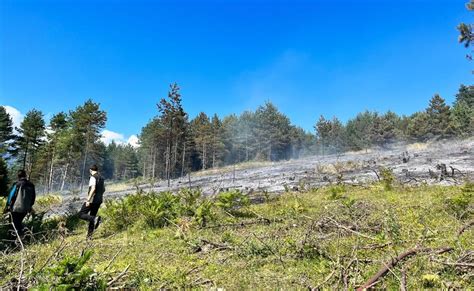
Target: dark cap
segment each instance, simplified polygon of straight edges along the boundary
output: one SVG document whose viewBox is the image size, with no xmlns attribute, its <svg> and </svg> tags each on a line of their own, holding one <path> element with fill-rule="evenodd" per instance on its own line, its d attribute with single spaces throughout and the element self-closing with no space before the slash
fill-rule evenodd
<svg viewBox="0 0 474 291">
<path fill-rule="evenodd" d="M 96 166 L 95 164 L 91 166 L 90 169 L 90 170 L 94 171 L 98 171 L 98 169 L 97 164 Z"/>
</svg>

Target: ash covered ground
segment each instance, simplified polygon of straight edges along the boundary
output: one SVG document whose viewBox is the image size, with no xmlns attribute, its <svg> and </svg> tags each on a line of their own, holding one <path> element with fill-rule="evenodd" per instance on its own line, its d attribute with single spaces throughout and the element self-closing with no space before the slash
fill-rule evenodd
<svg viewBox="0 0 474 291">
<path fill-rule="evenodd" d="M 168 181 L 159 181 L 153 185 L 149 184 L 136 185 L 122 191 L 106 192 L 106 199 L 112 199 L 136 192 L 138 188 L 144 191 L 176 191 L 182 188 L 200 188 L 207 196 L 223 191 L 234 189 L 238 189 L 246 193 L 262 192 L 273 193 L 279 193 L 287 191 L 301 191 L 336 183 L 343 183 L 351 185 L 361 185 L 377 181 L 381 168 L 389 168 L 393 170 L 398 182 L 407 185 L 453 185 L 462 184 L 468 180 L 474 180 L 474 138 L 461 141 L 440 141 L 421 144 L 393 144 L 384 148 L 374 148 L 364 151 L 322 156 L 312 156 L 296 160 L 268 163 L 252 163 L 245 165 L 240 165 L 194 173 L 190 176 L 172 180 L 168 188 Z M 63 213 L 81 207 L 81 199 L 65 193 L 63 205 L 58 209 L 54 209 L 53 213 Z"/>
</svg>

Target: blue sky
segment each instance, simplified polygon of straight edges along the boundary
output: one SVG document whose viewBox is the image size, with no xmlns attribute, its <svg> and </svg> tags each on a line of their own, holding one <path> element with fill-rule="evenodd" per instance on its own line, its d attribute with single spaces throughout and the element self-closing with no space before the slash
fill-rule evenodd
<svg viewBox="0 0 474 291">
<path fill-rule="evenodd" d="M 157 112 L 156 103 L 167 94 L 169 83 L 176 82 L 182 87 L 183 103 L 192 118 L 201 111 L 210 114 L 217 113 L 221 116 L 255 108 L 267 100 L 271 101 L 297 125 L 311 131 L 320 114 L 339 117 L 344 121 L 363 110 L 394 111 L 400 114 L 409 114 L 425 108 L 431 96 L 437 92 L 451 103 L 460 84 L 473 84 L 472 63 L 465 59 L 467 50 L 457 43 L 457 26 L 459 22 L 472 22 L 472 14 L 465 9 L 465 0 L 313 0 L 279 0 L 128 1 L 108 0 L 79 0 L 47 1 L 0 0 L 0 104 L 9 106 L 22 114 L 33 108 L 41 109 L 48 118 L 55 112 L 72 110 L 89 98 L 99 102 L 108 115 L 107 129 L 123 139 L 137 133 Z"/>
</svg>

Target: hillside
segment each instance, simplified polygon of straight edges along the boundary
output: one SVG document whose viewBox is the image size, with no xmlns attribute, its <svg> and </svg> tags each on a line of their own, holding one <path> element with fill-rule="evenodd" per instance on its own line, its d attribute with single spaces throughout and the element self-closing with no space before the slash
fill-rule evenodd
<svg viewBox="0 0 474 291">
<path fill-rule="evenodd" d="M 458 186 L 407 186 L 376 183 L 362 187 L 337 185 L 313 189 L 304 193 L 290 192 L 277 196 L 259 195 L 260 204 L 248 204 L 244 196 L 236 192 L 226 192 L 211 201 L 199 196 L 199 192 L 181 191 L 178 196 L 162 194 L 141 194 L 129 196 L 119 202 L 110 203 L 101 211 L 106 220 L 90 242 L 85 240 L 85 224 L 73 226 L 72 220 L 42 228 L 44 232 L 27 239 L 24 252 L 19 246 L 4 252 L 0 258 L 0 286 L 14 288 L 20 273 L 24 287 L 41 286 L 47 288 L 63 286 L 92 289 L 110 287 L 156 289 L 182 288 L 269 289 L 349 289 L 362 286 L 378 273 L 374 286 L 378 288 L 444 288 L 467 289 L 474 288 L 474 252 L 472 245 L 474 234 L 472 227 L 474 194 L 472 185 Z M 25 265 L 21 272 L 21 260 Z"/>
</svg>

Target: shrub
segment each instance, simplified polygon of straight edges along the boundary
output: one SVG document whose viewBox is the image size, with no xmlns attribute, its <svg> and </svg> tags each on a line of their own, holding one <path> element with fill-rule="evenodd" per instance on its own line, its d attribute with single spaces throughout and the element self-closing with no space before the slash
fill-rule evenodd
<svg viewBox="0 0 474 291">
<path fill-rule="evenodd" d="M 459 219 L 464 219 L 468 217 L 472 214 L 473 210 L 473 202 L 474 192 L 473 188 L 472 183 L 467 183 L 462 189 L 462 191 L 450 198 L 447 198 L 445 204 L 448 212 L 452 214 Z"/>
<path fill-rule="evenodd" d="M 206 226 L 208 222 L 214 220 L 215 216 L 212 210 L 213 206 L 212 202 L 208 200 L 204 200 L 199 206 L 196 210 L 195 215 L 195 219 L 198 224 L 202 227 Z"/>
<path fill-rule="evenodd" d="M 180 196 L 180 201 L 182 209 L 184 215 L 190 216 L 194 216 L 194 215 L 197 210 L 202 195 L 200 190 L 198 189 L 191 189 L 187 188 L 185 189 L 181 189 L 178 194 L 179 198 Z"/>
<path fill-rule="evenodd" d="M 183 189 L 176 195 L 170 192 L 150 193 L 146 194 L 140 193 L 129 195 L 120 200 L 110 201 L 106 202 L 106 206 L 103 213 L 109 219 L 109 228 L 112 230 L 123 230 L 133 225 L 140 225 L 153 228 L 160 228 L 168 225 L 173 221 L 181 217 L 187 217 L 192 219 L 202 226 L 213 219 L 214 215 L 212 210 L 213 204 L 211 201 L 201 198 L 201 194 L 200 190 L 195 190 Z"/>
<path fill-rule="evenodd" d="M 112 230 L 122 230 L 137 223 L 142 223 L 148 227 L 161 227 L 168 225 L 169 221 L 177 217 L 179 213 L 179 197 L 169 192 L 163 192 L 157 193 L 153 192 L 148 194 L 142 194 L 140 193 L 126 196 L 123 199 L 107 202 L 104 211 L 104 215 L 109 218 L 109 225 Z"/>
<path fill-rule="evenodd" d="M 216 205 L 226 211 L 232 210 L 249 205 L 250 202 L 248 196 L 242 193 L 241 191 L 237 190 L 230 190 L 232 191 L 223 192 L 219 193 L 217 197 L 216 198 Z"/>
<path fill-rule="evenodd" d="M 86 266 L 86 264 L 92 256 L 92 251 L 89 250 L 77 257 L 71 256 L 67 256 L 57 264 L 44 270 L 41 274 L 35 274 L 34 278 L 39 278 L 39 285 L 32 290 L 50 290 L 54 289 L 65 290 L 106 290 L 106 280 L 97 275 L 93 269 Z"/>
<path fill-rule="evenodd" d="M 330 195 L 329 199 L 332 200 L 337 200 L 343 198 L 343 195 L 342 195 L 346 190 L 344 185 L 337 185 L 333 186 L 330 186 L 328 190 Z"/>
<path fill-rule="evenodd" d="M 388 168 L 381 168 L 380 171 L 380 178 L 385 190 L 387 191 L 391 191 L 393 189 L 393 185 L 395 180 L 395 176 L 392 169 Z"/>
</svg>

